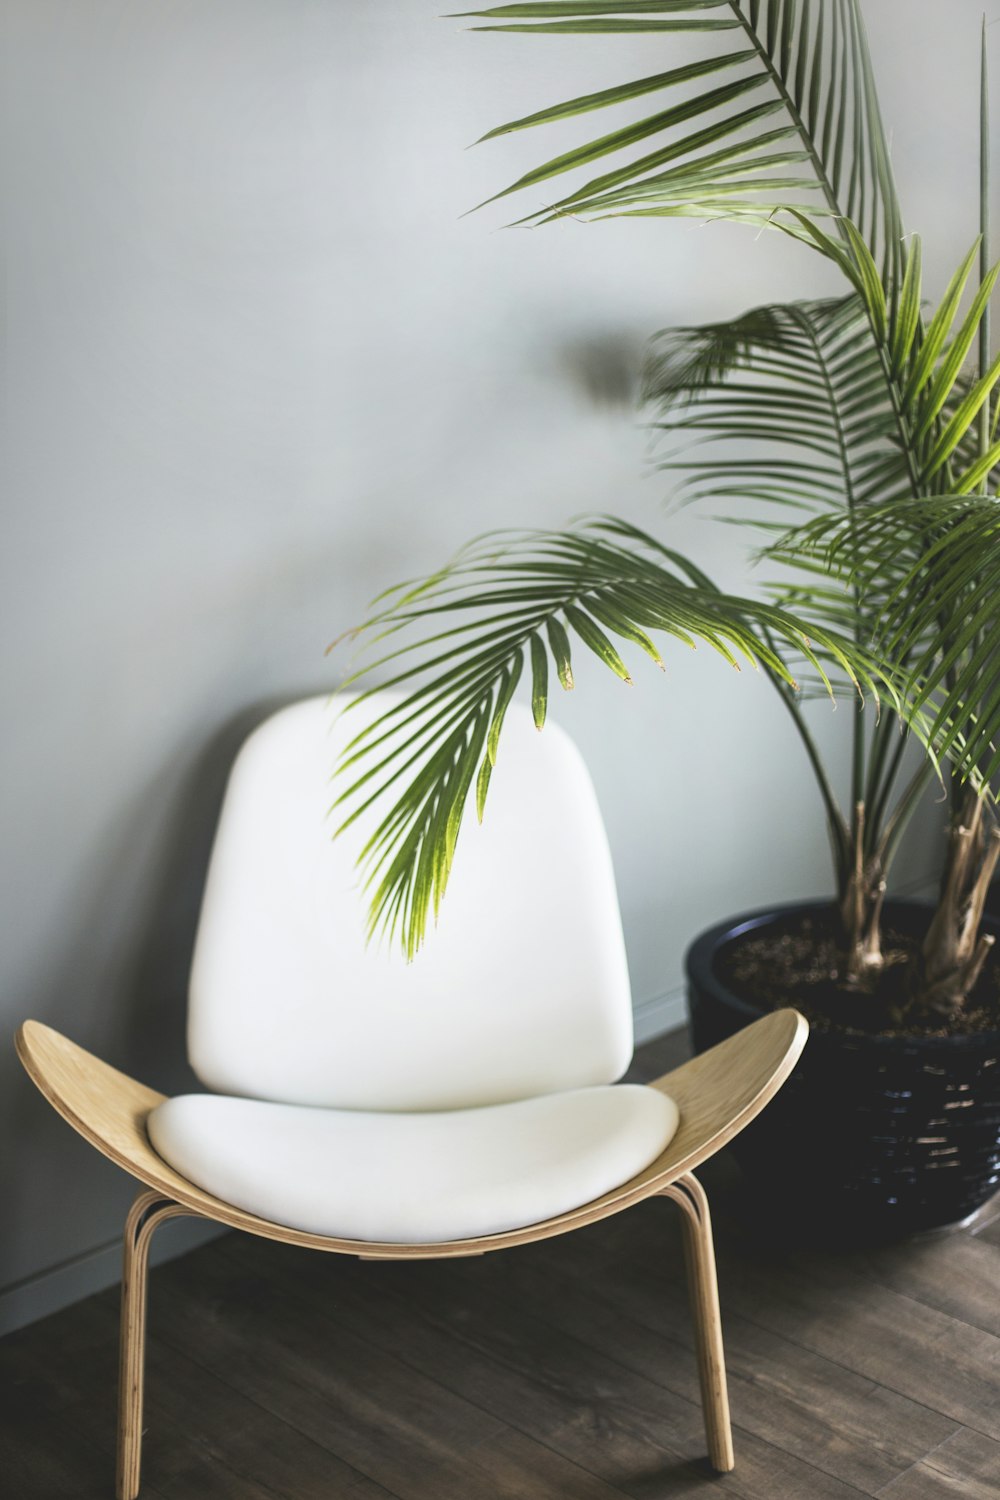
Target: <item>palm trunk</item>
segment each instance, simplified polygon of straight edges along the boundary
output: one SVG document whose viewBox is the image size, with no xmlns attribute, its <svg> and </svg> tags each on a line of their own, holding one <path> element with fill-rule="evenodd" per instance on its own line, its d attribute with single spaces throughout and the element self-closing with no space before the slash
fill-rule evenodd
<svg viewBox="0 0 1000 1500">
<path fill-rule="evenodd" d="M 850 986 L 867 986 L 883 966 L 880 928 L 882 907 L 886 886 L 881 860 L 878 855 L 865 857 L 866 807 L 862 800 L 855 804 L 851 835 L 850 861 L 840 898 L 839 906 L 844 952 L 843 971 Z"/>
<path fill-rule="evenodd" d="M 990 827 L 984 828 L 986 817 L 983 800 L 969 788 L 952 823 L 939 901 L 913 977 L 912 1006 L 952 1017 L 964 1006 L 994 943 L 993 936 L 979 932 L 987 891 L 1000 855 L 1000 829 L 990 814 Z"/>
<path fill-rule="evenodd" d="M 979 932 L 986 898 L 1000 855 L 1000 827 L 971 788 L 964 795 L 949 834 L 947 855 L 937 907 L 919 954 L 910 966 L 901 1001 L 893 1010 L 899 1020 L 907 1013 L 929 1012 L 946 1018 L 955 1016 L 966 1003 L 995 941 L 993 936 Z M 880 928 L 886 881 L 880 854 L 865 854 L 866 808 L 862 801 L 855 808 L 850 840 L 850 862 L 838 901 L 842 949 L 841 972 L 849 988 L 872 990 L 884 965 Z"/>
</svg>

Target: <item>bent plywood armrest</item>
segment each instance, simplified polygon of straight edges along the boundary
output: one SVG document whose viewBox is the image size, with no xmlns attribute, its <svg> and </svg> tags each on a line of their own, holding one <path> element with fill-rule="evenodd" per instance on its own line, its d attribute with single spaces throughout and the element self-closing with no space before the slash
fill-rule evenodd
<svg viewBox="0 0 1000 1500">
<path fill-rule="evenodd" d="M 304 1246 L 372 1258 L 436 1258 L 480 1253 L 545 1238 L 599 1220 L 658 1193 L 699 1166 L 739 1133 L 766 1105 L 788 1077 L 807 1039 L 808 1024 L 795 1010 L 786 1010 L 770 1015 L 648 1085 L 673 1097 L 680 1112 L 679 1128 L 662 1154 L 641 1172 L 603 1196 L 572 1211 L 517 1230 L 471 1239 L 412 1244 L 337 1239 L 292 1229 L 255 1216 L 211 1195 L 179 1174 L 151 1148 L 145 1119 L 165 1096 L 114 1069 L 52 1029 L 32 1020 L 22 1024 L 15 1044 L 26 1071 L 49 1102 L 92 1145 L 145 1185 L 193 1213 L 254 1234 Z"/>
<path fill-rule="evenodd" d="M 117 1479 L 117 1500 L 136 1500 L 140 1484 L 148 1255 L 153 1233 L 164 1220 L 188 1213 L 274 1240 L 371 1259 L 404 1259 L 476 1255 L 565 1233 L 657 1195 L 669 1197 L 681 1208 L 707 1444 L 711 1463 L 721 1473 L 733 1468 L 734 1462 L 710 1215 L 706 1196 L 692 1171 L 724 1146 L 763 1109 L 789 1075 L 805 1043 L 808 1025 L 796 1011 L 786 1010 L 767 1017 L 648 1086 L 668 1094 L 679 1107 L 680 1125 L 664 1151 L 647 1167 L 611 1191 L 567 1213 L 503 1233 L 445 1242 L 404 1244 L 332 1238 L 299 1230 L 252 1215 L 208 1193 L 178 1173 L 151 1148 L 146 1119 L 165 1096 L 112 1068 L 45 1025 L 28 1020 L 19 1030 L 16 1047 L 26 1070 L 48 1101 L 86 1140 L 143 1184 L 125 1224 Z"/>
</svg>

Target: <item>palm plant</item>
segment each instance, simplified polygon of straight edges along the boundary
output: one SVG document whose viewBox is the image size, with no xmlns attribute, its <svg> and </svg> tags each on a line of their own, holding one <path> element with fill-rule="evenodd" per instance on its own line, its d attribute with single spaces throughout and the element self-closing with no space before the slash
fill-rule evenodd
<svg viewBox="0 0 1000 1500">
<path fill-rule="evenodd" d="M 350 683 L 374 671 L 402 690 L 396 705 L 354 739 L 342 765 L 344 828 L 373 806 L 385 808 L 361 855 L 371 900 L 371 929 L 398 935 L 412 957 L 444 893 L 467 801 L 483 816 L 507 708 L 526 668 L 536 725 L 544 724 L 551 672 L 564 690 L 573 687 L 572 650 L 582 644 L 625 681 L 629 675 L 614 640 L 632 642 L 660 663 L 656 633 L 756 663 L 781 695 L 815 775 L 833 848 L 844 984 L 874 989 L 883 961 L 879 924 L 886 877 L 908 819 L 945 756 L 954 814 L 940 905 L 905 989 L 905 1005 L 952 1014 L 967 999 L 992 941 L 978 933 L 983 903 L 1000 847 L 987 789 L 999 764 L 995 534 L 1000 360 L 989 362 L 989 304 L 1000 267 L 989 267 L 986 224 L 932 312 L 924 307 L 919 236 L 905 236 L 858 0 L 533 0 L 470 13 L 486 31 L 644 35 L 668 65 L 672 33 L 694 34 L 707 44 L 705 57 L 542 109 L 491 131 L 485 139 L 655 98 L 655 110 L 543 162 L 496 197 L 550 185 L 576 169 L 599 170 L 518 223 L 624 216 L 734 220 L 790 236 L 834 266 L 845 281 L 841 297 L 758 308 L 730 322 L 672 330 L 653 340 L 644 386 L 659 438 L 658 458 L 683 500 L 723 500 L 735 514 L 770 512 L 770 555 L 783 569 L 764 601 L 721 591 L 698 565 L 644 532 L 611 518 L 561 532 L 493 535 L 473 544 L 439 572 L 388 592 L 359 631 L 384 646 Z M 815 689 L 881 698 L 880 714 L 853 713 L 850 801 L 841 807 L 802 708 Z M 904 748 L 915 736 L 926 750 L 915 773 L 904 776 Z M 981 176 L 986 195 L 985 60 Z"/>
</svg>

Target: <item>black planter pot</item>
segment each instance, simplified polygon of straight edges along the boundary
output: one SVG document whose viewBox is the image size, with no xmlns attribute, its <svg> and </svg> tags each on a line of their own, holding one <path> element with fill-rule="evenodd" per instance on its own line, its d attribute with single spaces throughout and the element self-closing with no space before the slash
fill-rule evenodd
<svg viewBox="0 0 1000 1500">
<path fill-rule="evenodd" d="M 882 1238 L 957 1222 L 974 1213 L 1000 1186 L 1000 1032 L 942 1038 L 895 1038 L 813 1033 L 792 1075 L 768 1109 L 734 1143 L 735 1154 L 760 1191 L 786 1203 L 806 1225 L 856 1238 Z M 717 975 L 720 952 L 749 932 L 787 923 L 789 918 L 829 910 L 810 902 L 751 913 L 711 928 L 694 941 L 686 957 L 692 1033 L 696 1053 L 703 1051 L 757 1019 L 763 1012 L 733 994 Z M 886 903 L 886 916 L 901 927 L 919 932 L 925 929 L 929 909 L 915 902 Z M 994 918 L 986 926 L 1000 934 L 1000 921 Z"/>
</svg>

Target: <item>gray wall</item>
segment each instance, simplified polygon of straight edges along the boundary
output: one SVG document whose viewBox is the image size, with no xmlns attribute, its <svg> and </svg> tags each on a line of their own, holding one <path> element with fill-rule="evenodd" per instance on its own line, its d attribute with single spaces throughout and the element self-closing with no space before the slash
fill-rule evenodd
<svg viewBox="0 0 1000 1500">
<path fill-rule="evenodd" d="M 8 276 L 4 442 L 4 853 L 0 998 L 6 1035 L 32 1014 L 166 1090 L 183 1085 L 183 988 L 203 870 L 226 765 L 242 733 L 270 704 L 333 684 L 337 671 L 322 650 L 384 585 L 439 562 L 478 528 L 562 522 L 575 513 L 610 509 L 655 526 L 664 483 L 649 477 L 625 388 L 644 336 L 662 324 L 730 314 L 760 299 L 833 287 L 821 264 L 776 237 L 682 223 L 563 225 L 539 232 L 503 231 L 504 208 L 459 217 L 544 150 L 578 138 L 579 125 L 544 142 L 528 135 L 466 153 L 462 147 L 498 121 L 648 66 L 629 40 L 589 45 L 466 35 L 429 0 L 4 0 L 4 214 Z M 631 692 L 590 668 L 557 713 L 581 741 L 599 784 L 616 856 L 637 1002 L 645 1029 L 678 1017 L 681 953 L 694 930 L 736 908 L 829 888 L 825 838 L 806 768 L 766 683 L 679 650 L 664 682 L 650 665 Z M 936 287 L 974 234 L 978 0 L 874 0 L 867 6 L 909 222 L 931 233 L 930 282 Z M 114 1274 L 108 1254 L 130 1187 L 52 1115 L 25 1081 L 7 1044 L 0 1055 L 3 1221 L 0 1276 L 11 1322 Z M 724 581 L 743 580 L 746 536 L 686 513 L 670 529 Z M 905 880 L 925 880 L 933 856 L 926 836 L 912 842 Z M 839 747 L 848 719 L 819 709 L 818 734 Z"/>
</svg>

